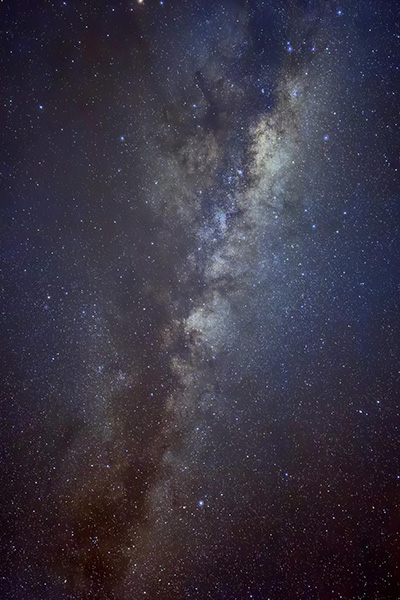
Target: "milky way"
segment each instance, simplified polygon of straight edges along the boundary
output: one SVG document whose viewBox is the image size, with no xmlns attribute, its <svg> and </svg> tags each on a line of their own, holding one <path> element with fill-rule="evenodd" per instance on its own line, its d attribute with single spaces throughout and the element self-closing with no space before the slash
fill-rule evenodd
<svg viewBox="0 0 400 600">
<path fill-rule="evenodd" d="M 398 249 L 398 8 L 394 2 L 283 2 L 271 1 L 145 2 L 23 4 L 3 8 L 4 57 L 2 252 L 3 508 L 1 597 L 7 599 L 256 599 L 399 598 L 400 592 L 398 528 L 400 488 L 398 390 L 399 386 Z"/>
</svg>

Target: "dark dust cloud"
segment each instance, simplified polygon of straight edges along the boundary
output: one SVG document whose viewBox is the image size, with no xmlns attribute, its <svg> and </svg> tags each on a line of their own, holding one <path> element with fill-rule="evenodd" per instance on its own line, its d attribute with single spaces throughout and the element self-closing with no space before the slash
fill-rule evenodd
<svg viewBox="0 0 400 600">
<path fill-rule="evenodd" d="M 400 599 L 400 528 L 399 135 L 400 9 L 395 1 L 249 0 L 19 1 L 1 3 L 1 61 L 2 65 L 1 154 L 1 524 L 0 598 L 6 600 L 136 600 L 140 599 L 257 600 Z"/>
</svg>

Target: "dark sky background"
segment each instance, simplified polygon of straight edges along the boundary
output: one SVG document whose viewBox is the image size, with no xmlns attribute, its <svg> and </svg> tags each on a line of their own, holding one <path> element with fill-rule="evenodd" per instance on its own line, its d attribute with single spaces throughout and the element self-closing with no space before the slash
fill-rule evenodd
<svg viewBox="0 0 400 600">
<path fill-rule="evenodd" d="M 400 599 L 400 524 L 399 139 L 400 11 L 397 1 L 235 0 L 11 1 L 1 2 L 1 272 L 1 523 L 0 598 L 6 600 L 184 600 L 259 600 Z"/>
</svg>

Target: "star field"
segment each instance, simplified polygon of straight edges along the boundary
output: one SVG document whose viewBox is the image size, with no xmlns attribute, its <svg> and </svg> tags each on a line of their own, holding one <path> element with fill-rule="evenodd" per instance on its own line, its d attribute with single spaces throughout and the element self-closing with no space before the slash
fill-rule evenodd
<svg viewBox="0 0 400 600">
<path fill-rule="evenodd" d="M 181 0 L 88 1 L 4 2 L 1 7 L 2 104 L 1 151 L 1 425 L 2 470 L 0 597 L 5 600 L 136 600 L 140 598 L 218 600 L 386 600 L 400 598 L 399 543 L 400 508 L 399 155 L 399 8 L 396 2 L 371 1 Z"/>
</svg>

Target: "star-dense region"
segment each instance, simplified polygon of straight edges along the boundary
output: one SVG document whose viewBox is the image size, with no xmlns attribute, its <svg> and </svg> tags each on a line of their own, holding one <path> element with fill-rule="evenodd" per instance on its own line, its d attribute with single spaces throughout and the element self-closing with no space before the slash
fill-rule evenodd
<svg viewBox="0 0 400 600">
<path fill-rule="evenodd" d="M 395 0 L 97 0 L 3 1 L 0 6 L 2 90 L 1 123 L 1 468 L 0 598 L 4 600 L 197 600 L 387 600 L 400 598 L 400 522 L 399 141 L 400 7 Z"/>
</svg>

